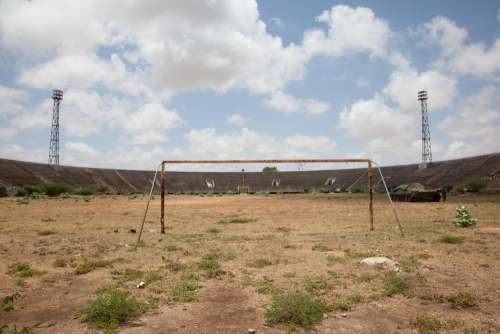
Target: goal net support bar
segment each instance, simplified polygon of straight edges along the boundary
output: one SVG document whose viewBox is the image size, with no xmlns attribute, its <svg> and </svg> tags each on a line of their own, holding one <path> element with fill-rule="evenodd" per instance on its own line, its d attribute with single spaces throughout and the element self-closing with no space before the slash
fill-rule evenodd
<svg viewBox="0 0 500 334">
<path fill-rule="evenodd" d="M 374 230 L 373 190 L 373 165 L 376 165 L 382 179 L 382 181 L 400 231 L 401 236 L 404 237 L 404 232 L 399 219 L 396 208 L 393 203 L 379 165 L 369 159 L 270 159 L 265 160 L 163 160 L 158 166 L 155 171 L 145 211 L 138 238 L 137 245 L 139 245 L 150 203 L 158 172 L 160 171 L 161 214 L 160 219 L 161 229 L 161 233 L 165 234 L 165 201 L 166 165 L 169 164 L 258 164 L 281 163 L 367 163 L 369 202 L 369 215 L 370 231 Z M 359 181 L 360 177 L 355 183 Z"/>
</svg>

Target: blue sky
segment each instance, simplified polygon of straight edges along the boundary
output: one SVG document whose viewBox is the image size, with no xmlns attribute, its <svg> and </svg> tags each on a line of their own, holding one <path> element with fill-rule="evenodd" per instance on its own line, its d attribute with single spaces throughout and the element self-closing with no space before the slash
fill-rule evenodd
<svg viewBox="0 0 500 334">
<path fill-rule="evenodd" d="M 0 113 L 0 157 L 43 162 L 47 161 L 50 129 L 51 89 L 63 89 L 65 93 L 61 115 L 61 164 L 129 168 L 151 168 L 164 158 L 178 159 L 368 157 L 385 164 L 419 162 L 420 156 L 418 90 L 428 89 L 433 154 L 435 161 L 498 151 L 497 139 L 500 128 L 500 4 L 496 1 L 399 1 L 255 1 L 251 0 L 199 1 L 94 1 L 35 0 L 31 1 L 0 0 Z"/>
</svg>

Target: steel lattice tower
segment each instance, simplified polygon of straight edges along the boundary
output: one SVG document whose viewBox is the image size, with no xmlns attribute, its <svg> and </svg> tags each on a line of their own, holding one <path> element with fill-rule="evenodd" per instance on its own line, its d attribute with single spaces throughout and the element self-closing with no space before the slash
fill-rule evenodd
<svg viewBox="0 0 500 334">
<path fill-rule="evenodd" d="M 427 91 L 418 91 L 418 99 L 420 102 L 421 107 L 422 129 L 422 165 L 426 166 L 426 164 L 432 162 L 431 141 L 429 121 L 428 112 L 427 99 L 428 101 Z"/>
<path fill-rule="evenodd" d="M 52 122 L 51 133 L 49 151 L 49 156 L 48 163 L 52 165 L 59 165 L 59 120 L 60 104 L 63 98 L 63 90 L 53 90 L 53 96 L 52 94 L 53 104 Z"/>
</svg>

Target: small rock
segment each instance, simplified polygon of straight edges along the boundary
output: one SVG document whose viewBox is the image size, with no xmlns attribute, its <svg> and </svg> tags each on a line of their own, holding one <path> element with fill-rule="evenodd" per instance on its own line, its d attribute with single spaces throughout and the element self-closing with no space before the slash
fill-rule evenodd
<svg viewBox="0 0 500 334">
<path fill-rule="evenodd" d="M 129 232 L 131 233 L 135 233 L 133 234 L 137 233 L 136 229 L 130 229 Z"/>
<path fill-rule="evenodd" d="M 148 232 L 151 233 L 155 233 L 156 231 L 156 229 L 148 229 Z"/>
<path fill-rule="evenodd" d="M 256 332 L 256 330 L 251 328 L 252 329 L 248 329 L 248 334 L 255 334 Z"/>
<path fill-rule="evenodd" d="M 397 272 L 400 271 L 400 264 L 388 258 L 384 257 L 369 257 L 371 258 L 366 258 L 360 261 L 360 263 L 366 265 L 374 267 L 381 267 L 392 270 Z"/>
<path fill-rule="evenodd" d="M 345 318 L 347 317 L 347 313 L 342 313 L 341 316 Z"/>
<path fill-rule="evenodd" d="M 324 319 L 328 318 L 328 314 L 324 313 L 323 315 L 323 319 Z"/>
<path fill-rule="evenodd" d="M 145 286 L 145 282 L 144 281 L 140 281 L 142 282 L 138 283 L 136 287 L 139 289 L 146 287 Z"/>
<path fill-rule="evenodd" d="M 118 229 L 116 229 L 115 228 L 114 233 L 118 233 Z"/>
</svg>

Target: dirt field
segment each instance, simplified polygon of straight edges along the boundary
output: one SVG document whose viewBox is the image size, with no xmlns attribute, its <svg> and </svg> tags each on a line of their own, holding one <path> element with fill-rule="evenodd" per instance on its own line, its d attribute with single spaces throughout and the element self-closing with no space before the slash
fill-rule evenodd
<svg viewBox="0 0 500 334">
<path fill-rule="evenodd" d="M 83 321 L 80 311 L 88 306 L 88 301 L 109 289 L 118 288 L 151 305 L 144 315 L 119 327 L 119 333 L 247 333 L 249 328 L 255 328 L 257 333 L 285 333 L 294 327 L 284 324 L 268 324 L 264 313 L 274 296 L 290 291 L 303 291 L 328 306 L 321 322 L 310 329 L 295 328 L 296 332 L 335 333 L 500 333 L 500 196 L 451 196 L 446 203 L 397 203 L 406 235 L 405 239 L 400 237 L 386 198 L 377 195 L 375 203 L 375 232 L 368 232 L 368 204 L 366 194 L 351 195 L 195 196 L 169 196 L 167 202 L 167 235 L 159 234 L 159 199 L 153 200 L 140 247 L 134 248 L 137 237 L 130 229 L 138 230 L 145 206 L 145 198 L 124 196 L 48 198 L 27 200 L 12 198 L 0 199 L 0 325 L 27 327 L 30 333 L 100 333 L 95 326 Z M 359 265 L 361 259 L 380 254 L 401 263 L 401 272 L 391 276 L 388 270 Z M 479 222 L 475 228 L 456 228 L 453 224 L 456 206 L 464 204 Z M 391 280 L 396 276 L 401 284 L 391 293 Z M 178 290 L 187 279 L 194 285 L 190 288 Z M 19 269 L 19 264 L 28 264 L 31 271 Z M 136 287 L 141 280 L 147 284 L 141 290 Z"/>
</svg>

